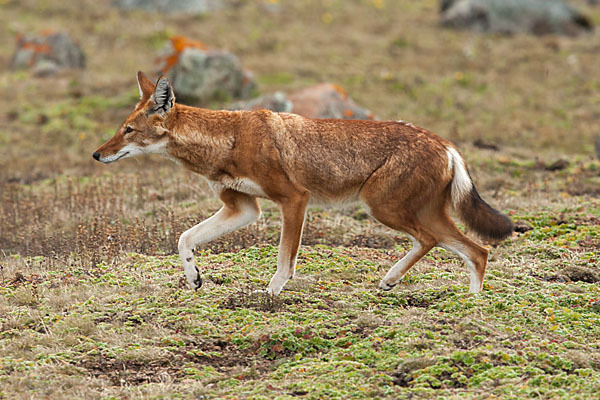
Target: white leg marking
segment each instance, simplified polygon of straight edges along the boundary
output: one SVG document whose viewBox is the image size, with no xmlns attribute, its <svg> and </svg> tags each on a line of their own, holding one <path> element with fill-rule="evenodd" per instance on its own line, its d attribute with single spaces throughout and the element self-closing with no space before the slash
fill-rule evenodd
<svg viewBox="0 0 600 400">
<path fill-rule="evenodd" d="M 278 295 L 282 290 L 287 281 L 292 278 L 295 270 L 296 259 L 292 260 L 291 265 L 290 265 L 289 261 L 291 257 L 289 249 L 280 246 L 277 263 L 278 267 L 276 272 L 272 278 L 267 289 L 267 293 L 274 295 Z M 292 272 L 291 277 L 289 272 L 290 268 Z"/>
<path fill-rule="evenodd" d="M 292 258 L 291 249 L 284 245 L 283 240 L 285 227 L 282 227 L 282 230 L 278 255 L 277 266 L 277 270 L 275 274 L 272 278 L 267 289 L 267 293 L 273 295 L 278 295 L 282 290 L 287 281 L 293 277 L 295 273 L 297 254 Z M 300 230 L 300 237 L 301 237 L 305 220 L 304 216 Z"/>
<path fill-rule="evenodd" d="M 387 291 L 392 289 L 402 278 L 406 274 L 405 268 L 412 262 L 414 255 L 420 251 L 422 247 L 420 243 L 413 237 L 409 235 L 406 235 L 412 240 L 413 246 L 410 251 L 389 270 L 383 279 L 379 282 L 379 288 Z"/>
<path fill-rule="evenodd" d="M 201 285 L 201 280 L 194 261 L 193 251 L 195 247 L 211 241 L 225 234 L 241 228 L 255 221 L 260 216 L 260 212 L 252 207 L 246 206 L 241 212 L 228 218 L 226 216 L 227 212 L 223 206 L 216 214 L 206 220 L 184 232 L 179 238 L 178 247 L 180 257 L 182 261 L 189 286 L 193 289 L 198 289 Z"/>
<path fill-rule="evenodd" d="M 475 264 L 473 262 L 469 257 L 465 248 L 461 244 L 455 243 L 441 243 L 440 246 L 441 247 L 457 254 L 465 263 L 468 267 L 470 271 L 470 293 L 477 293 L 481 291 L 482 283 L 478 275 Z"/>
</svg>

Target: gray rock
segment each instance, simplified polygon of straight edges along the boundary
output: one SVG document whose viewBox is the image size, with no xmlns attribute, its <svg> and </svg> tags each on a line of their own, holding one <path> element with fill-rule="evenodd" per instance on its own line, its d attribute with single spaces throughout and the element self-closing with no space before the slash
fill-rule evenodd
<svg viewBox="0 0 600 400">
<path fill-rule="evenodd" d="M 278 91 L 274 93 L 262 96 L 249 100 L 236 102 L 230 105 L 229 109 L 234 110 L 253 110 L 266 109 L 278 112 L 292 112 L 293 107 L 292 102 L 288 100 L 287 95 L 283 92 Z"/>
<path fill-rule="evenodd" d="M 229 108 L 233 110 L 249 110 L 268 109 L 277 112 L 291 112 L 311 118 L 361 119 L 373 119 L 373 114 L 369 111 L 357 105 L 347 94 L 344 90 L 335 84 L 323 83 L 299 90 L 288 95 L 282 92 L 277 92 L 269 94 L 250 100 L 233 103 Z"/>
<path fill-rule="evenodd" d="M 85 67 L 86 59 L 85 55 L 81 47 L 66 34 L 61 32 L 34 36 L 20 36 L 17 40 L 17 48 L 11 62 L 11 67 L 13 70 L 22 69 L 32 69 L 34 73 L 41 76 L 52 75 L 64 68 L 76 68 L 81 69 Z"/>
<path fill-rule="evenodd" d="M 49 60 L 39 60 L 36 64 L 33 70 L 34 75 L 41 77 L 51 76 L 56 74 L 60 71 L 60 67 L 53 61 Z"/>
<path fill-rule="evenodd" d="M 342 88 L 337 85 L 329 83 L 322 83 L 298 91 L 290 94 L 288 98 L 293 104 L 292 112 L 311 118 L 361 119 L 373 119 L 373 115 L 370 111 L 359 106 L 352 99 Z"/>
<path fill-rule="evenodd" d="M 441 22 L 443 26 L 459 29 L 467 29 L 476 32 L 492 32 L 508 34 L 523 33 L 530 33 L 538 35 L 549 34 L 575 35 L 583 32 L 587 32 L 593 29 L 591 21 L 576 10 L 561 0 L 441 0 Z"/>
<path fill-rule="evenodd" d="M 159 12 L 173 15 L 180 14 L 204 14 L 226 7 L 226 1 L 222 0 L 116 0 L 114 3 L 117 7 L 128 10 L 138 9 L 150 12 Z"/>
<path fill-rule="evenodd" d="M 251 73 L 242 69 L 240 62 L 236 56 L 228 52 L 213 50 L 204 50 L 196 48 L 186 48 L 178 54 L 177 62 L 166 71 L 166 75 L 172 83 L 177 99 L 192 105 L 201 105 L 213 100 L 224 100 L 232 98 L 248 98 L 255 90 L 256 85 Z"/>
</svg>

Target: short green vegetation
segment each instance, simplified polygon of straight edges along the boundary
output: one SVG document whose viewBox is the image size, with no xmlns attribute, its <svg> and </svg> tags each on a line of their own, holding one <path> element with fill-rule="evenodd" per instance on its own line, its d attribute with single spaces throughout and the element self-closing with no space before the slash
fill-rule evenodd
<svg viewBox="0 0 600 400">
<path fill-rule="evenodd" d="M 277 248 L 270 246 L 253 247 L 234 253 L 200 252 L 197 257 L 206 284 L 196 293 L 186 289 L 178 257 L 130 254 L 113 263 L 81 268 L 77 262 L 49 266 L 47 259 L 14 257 L 3 270 L 1 312 L 0 361 L 2 386 L 40 398 L 84 390 L 100 396 L 242 398 L 377 398 L 506 396 L 512 398 L 589 398 L 600 390 L 600 290 L 597 285 L 596 248 L 586 247 L 585 239 L 598 239 L 599 226 L 579 225 L 570 220 L 557 224 L 548 223 L 549 213 L 528 217 L 535 229 L 495 249 L 484 291 L 478 295 L 468 294 L 466 268 L 446 252 L 436 250 L 416 267 L 397 290 L 380 292 L 375 285 L 390 264 L 405 251 L 400 245 L 391 250 L 319 246 L 302 248 L 297 275 L 280 296 L 275 298 L 254 291 L 265 287 L 274 269 Z M 550 245 L 561 236 L 575 237 L 559 247 Z M 543 226 L 564 226 L 550 235 Z"/>
</svg>

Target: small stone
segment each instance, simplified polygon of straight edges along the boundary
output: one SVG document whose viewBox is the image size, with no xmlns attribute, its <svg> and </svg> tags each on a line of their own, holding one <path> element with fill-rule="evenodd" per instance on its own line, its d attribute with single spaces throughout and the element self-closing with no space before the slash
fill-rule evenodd
<svg viewBox="0 0 600 400">
<path fill-rule="evenodd" d="M 290 112 L 311 118 L 357 119 L 373 119 L 373 114 L 368 110 L 358 106 L 342 88 L 337 85 L 329 83 L 323 83 L 296 91 L 288 95 L 282 92 L 277 92 L 259 97 L 255 99 L 237 102 L 230 105 L 229 109 L 236 110 L 250 110 L 267 109 L 277 112 Z"/>
<path fill-rule="evenodd" d="M 46 76 L 55 74 L 64 68 L 69 68 L 80 69 L 85 68 L 86 58 L 80 46 L 65 33 L 59 32 L 48 32 L 33 36 L 20 35 L 17 39 L 17 48 L 11 62 L 11 67 L 13 70 L 24 69 L 31 69 L 37 76 Z"/>
<path fill-rule="evenodd" d="M 600 277 L 597 273 L 590 269 L 576 266 L 571 266 L 564 269 L 562 273 L 570 279 L 575 282 L 579 281 L 589 283 L 595 283 L 600 281 Z"/>
<path fill-rule="evenodd" d="M 234 110 L 255 110 L 266 109 L 277 112 L 291 112 L 293 107 L 292 103 L 288 99 L 285 93 L 279 91 L 274 93 L 262 96 L 249 100 L 236 102 L 230 105 L 229 109 Z"/>
<path fill-rule="evenodd" d="M 550 34 L 574 35 L 585 32 L 589 32 L 593 30 L 592 22 L 587 18 L 562 0 L 441 0 L 441 24 L 447 27 L 459 29 L 466 29 L 476 32 L 491 32 L 507 34 L 528 33 L 537 35 Z"/>
<path fill-rule="evenodd" d="M 113 4 L 120 8 L 128 10 L 141 10 L 149 12 L 153 12 L 164 13 L 172 15 L 190 14 L 195 15 L 204 14 L 224 8 L 229 5 L 227 1 L 223 0 L 117 0 Z"/>
<path fill-rule="evenodd" d="M 514 231 L 520 233 L 524 233 L 533 229 L 531 225 L 524 221 L 520 220 L 521 221 L 516 221 L 514 225 Z"/>
<path fill-rule="evenodd" d="M 562 170 L 568 167 L 569 163 L 568 161 L 563 159 L 559 159 L 550 165 L 546 166 L 544 170 L 551 171 L 557 171 Z"/>
<path fill-rule="evenodd" d="M 293 104 L 292 112 L 304 116 L 311 118 L 361 119 L 374 119 L 372 112 L 357 105 L 344 89 L 335 84 L 329 83 L 321 83 L 292 93 L 287 97 Z"/>
<path fill-rule="evenodd" d="M 480 138 L 477 138 L 473 143 L 474 146 L 477 147 L 481 149 L 486 149 L 494 151 L 498 151 L 499 150 L 499 146 L 498 145 L 493 143 L 487 142 Z"/>
</svg>

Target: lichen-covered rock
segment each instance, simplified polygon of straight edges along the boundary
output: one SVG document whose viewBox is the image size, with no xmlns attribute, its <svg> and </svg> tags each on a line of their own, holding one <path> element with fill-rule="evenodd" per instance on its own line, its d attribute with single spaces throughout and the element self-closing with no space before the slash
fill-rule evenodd
<svg viewBox="0 0 600 400">
<path fill-rule="evenodd" d="M 574 35 L 592 30 L 593 26 L 589 19 L 561 0 L 441 0 L 441 22 L 443 26 L 460 29 L 467 29 L 477 32 L 491 32 L 508 34 L 523 33 L 530 33 L 538 35 L 549 34 L 555 34 Z"/>
<path fill-rule="evenodd" d="M 373 119 L 373 114 L 368 110 L 358 106 L 348 94 L 339 85 L 328 83 L 322 83 L 291 93 L 288 97 L 292 104 L 292 112 L 305 116 L 313 118 L 361 119 Z"/>
<path fill-rule="evenodd" d="M 65 33 L 59 32 L 48 32 L 34 36 L 29 36 L 21 35 L 17 37 L 17 47 L 11 62 L 11 67 L 13 70 L 24 69 L 30 69 L 37 75 L 52 75 L 64 68 L 75 68 L 80 69 L 85 67 L 86 59 L 85 55 L 80 46 Z"/>
<path fill-rule="evenodd" d="M 169 44 L 159 59 L 159 72 L 167 76 L 171 83 L 178 99 L 191 105 L 203 105 L 212 100 L 222 100 L 239 98 L 243 99 L 251 96 L 255 90 L 256 86 L 252 73 L 243 69 L 239 60 L 234 54 L 224 51 L 208 49 L 202 42 L 194 41 L 179 36 L 172 38 Z"/>
<path fill-rule="evenodd" d="M 299 90 L 288 95 L 281 92 L 265 95 L 251 100 L 238 102 L 231 105 L 229 109 L 240 110 L 250 110 L 267 109 L 278 112 L 291 112 L 311 118 L 359 119 L 373 119 L 373 115 L 370 111 L 359 106 L 354 102 L 342 88 L 337 85 L 329 83 L 323 83 Z"/>
<path fill-rule="evenodd" d="M 183 101 L 192 104 L 203 104 L 212 100 L 222 100 L 230 98 L 247 98 L 252 93 L 254 85 L 252 76 L 243 70 L 236 56 L 227 52 L 212 50 L 186 49 L 180 55 L 177 63 L 166 74 L 172 83 L 176 96 Z"/>
<path fill-rule="evenodd" d="M 253 99 L 236 102 L 230 105 L 229 109 L 234 110 L 255 110 L 266 109 L 278 112 L 292 112 L 293 106 L 290 100 L 288 100 L 287 95 L 283 92 L 278 91 L 274 93 L 261 96 Z"/>
<path fill-rule="evenodd" d="M 129 10 L 138 9 L 150 12 L 157 12 L 171 14 L 203 14 L 223 8 L 227 5 L 225 0 L 117 0 L 113 3 L 118 7 Z"/>
</svg>

